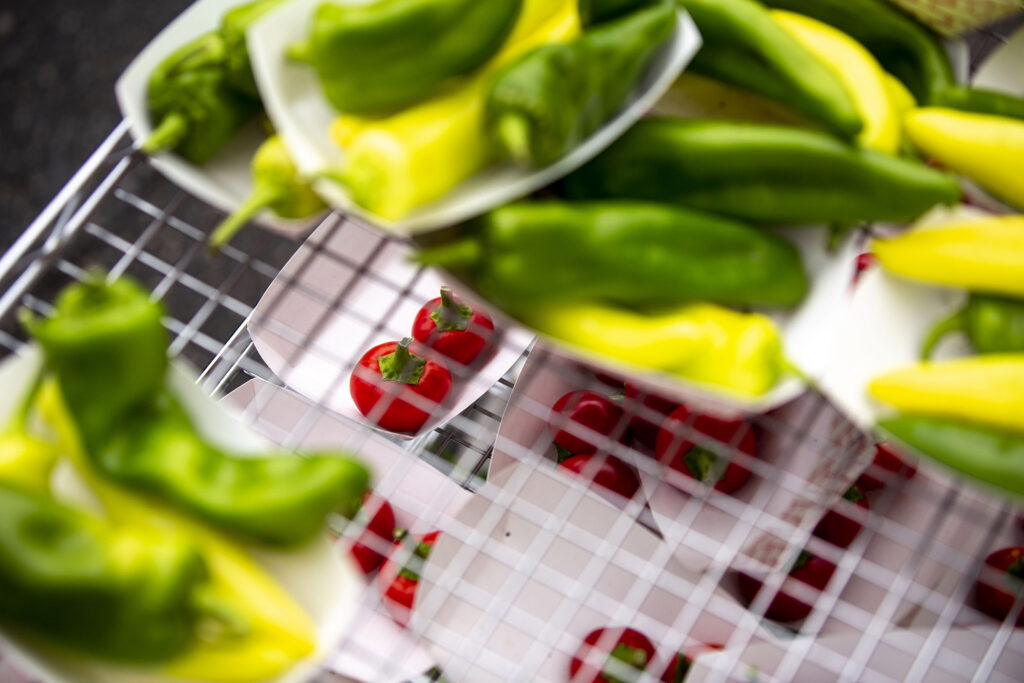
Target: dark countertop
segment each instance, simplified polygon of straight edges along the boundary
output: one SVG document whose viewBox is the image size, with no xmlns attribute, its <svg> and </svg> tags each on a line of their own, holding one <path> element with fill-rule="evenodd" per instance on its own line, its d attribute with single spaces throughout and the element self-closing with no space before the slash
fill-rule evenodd
<svg viewBox="0 0 1024 683">
<path fill-rule="evenodd" d="M 4 251 L 76 171 L 121 118 L 114 97 L 114 82 L 136 53 L 166 24 L 190 4 L 190 0 L 166 0 L 144 4 L 133 0 L 83 0 L 65 3 L 58 0 L 7 0 L 0 4 L 0 193 L 0 252 Z"/>
</svg>

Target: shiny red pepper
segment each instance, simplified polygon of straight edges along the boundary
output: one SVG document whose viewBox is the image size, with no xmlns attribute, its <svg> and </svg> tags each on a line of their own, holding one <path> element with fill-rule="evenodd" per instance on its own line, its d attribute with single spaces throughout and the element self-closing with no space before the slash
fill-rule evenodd
<svg viewBox="0 0 1024 683">
<path fill-rule="evenodd" d="M 881 443 L 876 446 L 876 450 L 873 462 L 860 476 L 857 481 L 857 485 L 865 492 L 879 489 L 899 477 L 909 480 L 915 476 L 917 469 L 916 463 L 899 455 L 889 444 Z"/>
<path fill-rule="evenodd" d="M 495 327 L 492 319 L 484 313 L 455 298 L 450 288 L 444 285 L 441 289 L 441 296 L 426 303 L 418 312 L 413 322 L 412 333 L 416 340 L 432 348 L 439 353 L 463 365 L 470 365 L 483 351 L 492 339 Z"/>
<path fill-rule="evenodd" d="M 588 477 L 599 490 L 610 491 L 626 499 L 632 499 L 642 485 L 635 470 L 620 459 L 610 455 L 600 455 L 592 454 L 572 456 L 561 461 L 559 467 L 581 476 Z"/>
<path fill-rule="evenodd" d="M 645 635 L 631 628 L 617 627 L 597 629 L 588 634 L 572 658 L 569 669 L 570 679 L 575 683 L 607 683 L 611 681 L 628 681 L 637 680 L 655 655 L 655 647 Z"/>
<path fill-rule="evenodd" d="M 364 573 L 368 575 L 377 569 L 384 562 L 386 554 L 393 543 L 396 522 L 393 509 L 387 501 L 373 494 L 367 494 L 354 520 L 363 526 L 363 531 L 352 545 L 350 552 Z"/>
<path fill-rule="evenodd" d="M 378 586 L 384 606 L 394 621 L 402 627 L 407 627 L 410 622 L 420 575 L 420 568 L 428 557 L 439 536 L 438 530 L 431 532 L 418 539 L 411 537 L 405 530 L 396 532 L 397 541 L 391 553 L 378 574 Z"/>
<path fill-rule="evenodd" d="M 622 408 L 606 396 L 590 390 L 580 390 L 567 393 L 559 398 L 553 406 L 549 418 L 549 429 L 553 434 L 553 440 L 563 456 L 592 454 L 597 452 L 598 446 L 591 442 L 599 439 L 596 435 L 592 438 L 585 436 L 586 429 L 616 440 L 625 430 Z"/>
<path fill-rule="evenodd" d="M 652 422 L 649 418 L 653 417 L 652 413 L 668 416 L 676 410 L 680 405 L 677 401 L 673 401 L 643 390 L 633 383 L 625 381 L 625 407 L 629 416 L 629 432 L 638 442 L 650 449 L 654 450 L 662 419 Z"/>
<path fill-rule="evenodd" d="M 451 391 L 452 381 L 448 370 L 438 363 L 413 353 L 411 346 L 412 339 L 407 338 L 401 342 L 387 342 L 374 347 L 364 354 L 350 378 L 350 391 L 357 409 L 381 427 L 394 432 L 415 433 L 436 413 Z M 385 401 L 379 406 L 378 401 Z"/>
<path fill-rule="evenodd" d="M 1024 545 L 1002 549 L 992 553 L 985 560 L 987 571 L 983 571 L 975 585 L 975 603 L 979 610 L 1000 621 L 1005 620 L 1012 612 L 1016 601 L 1024 599 Z M 1016 620 L 1016 626 L 1024 626 L 1024 609 Z M 1000 572 L 1001 576 L 997 581 L 992 575 Z"/>
<path fill-rule="evenodd" d="M 668 416 L 660 429 L 655 447 L 655 455 L 660 462 L 682 473 L 702 481 L 711 476 L 719 456 L 714 451 L 730 454 L 738 451 L 752 457 L 756 457 L 757 441 L 752 426 L 744 420 L 722 420 L 711 416 L 693 413 L 685 406 L 680 406 Z M 744 484 L 750 477 L 750 471 L 736 463 L 730 462 L 724 469 L 714 486 L 715 490 L 724 493 L 732 493 Z M 696 441 L 694 432 L 709 438 Z"/>
<path fill-rule="evenodd" d="M 715 644 L 702 644 L 688 650 L 676 652 L 672 660 L 660 679 L 661 683 L 683 683 L 692 665 L 694 658 L 709 651 L 721 650 L 723 646 Z"/>
<path fill-rule="evenodd" d="M 838 508 L 827 512 L 814 529 L 813 534 L 841 548 L 846 548 L 851 544 L 862 529 L 861 522 L 842 513 Z M 866 511 L 870 508 L 868 500 L 860 488 L 854 485 L 844 494 L 843 498 Z"/>
<path fill-rule="evenodd" d="M 834 564 L 804 551 L 800 555 L 789 573 L 788 577 L 807 584 L 816 589 L 823 590 L 830 580 L 836 568 Z M 791 622 L 804 619 L 812 611 L 812 607 L 804 602 L 780 590 L 775 596 L 763 614 L 766 618 L 781 622 Z M 740 572 L 737 576 L 740 594 L 749 606 L 752 603 L 763 585 L 761 581 Z"/>
</svg>

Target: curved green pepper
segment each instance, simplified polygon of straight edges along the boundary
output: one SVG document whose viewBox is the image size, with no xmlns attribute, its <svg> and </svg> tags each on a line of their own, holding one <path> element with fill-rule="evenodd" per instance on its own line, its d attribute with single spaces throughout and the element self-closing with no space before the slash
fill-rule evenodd
<svg viewBox="0 0 1024 683">
<path fill-rule="evenodd" d="M 217 249 L 229 242 L 246 223 L 263 209 L 268 208 L 282 218 L 306 218 L 327 209 L 326 205 L 314 191 L 310 185 L 302 180 L 281 139 L 275 134 L 261 144 L 252 161 L 253 192 L 234 212 L 213 231 L 208 241 L 210 248 Z"/>
<path fill-rule="evenodd" d="M 363 114 L 392 112 L 424 99 L 449 79 L 471 73 L 496 54 L 512 31 L 522 6 L 522 0 L 380 0 L 363 5 L 320 4 L 313 15 L 309 40 L 290 47 L 289 57 L 310 63 L 318 73 L 324 93 L 329 102 L 341 112 Z"/>
<path fill-rule="evenodd" d="M 557 160 L 598 129 L 621 108 L 656 51 L 671 35 L 675 25 L 675 12 L 670 4 L 662 4 L 589 31 L 572 42 L 540 46 L 502 68 L 494 77 L 487 94 L 484 122 L 489 135 L 501 155 L 524 165 L 545 166 Z"/>
<path fill-rule="evenodd" d="M 781 102 L 822 124 L 842 137 L 852 139 L 862 131 L 863 123 L 853 99 L 835 74 L 775 21 L 762 4 L 754 0 L 678 0 L 691 15 L 702 33 L 704 43 L 690 67 L 692 71 L 720 80 Z"/>
<path fill-rule="evenodd" d="M 865 46 L 887 70 L 905 84 L 921 104 L 933 104 L 940 94 L 956 84 L 950 60 L 940 39 L 932 31 L 886 0 L 763 0 L 766 5 L 803 14 L 832 25 L 846 33 Z"/>
<path fill-rule="evenodd" d="M 616 19 L 642 8 L 663 1 L 661 0 L 579 0 L 578 9 L 581 23 L 584 27 L 588 27 Z"/>
<path fill-rule="evenodd" d="M 937 324 L 929 334 L 923 345 L 921 355 L 924 360 L 931 358 L 935 347 L 942 338 L 953 332 L 963 332 L 967 335 L 977 352 L 982 354 L 1024 352 L 1024 301 L 988 295 L 972 293 L 967 304 L 953 315 Z"/>
<path fill-rule="evenodd" d="M 220 33 L 225 45 L 225 64 L 230 85 L 237 90 L 254 98 L 261 98 L 252 70 L 246 39 L 246 32 L 252 25 L 270 11 L 283 4 L 286 0 L 257 0 L 231 9 L 223 15 L 220 27 Z"/>
<path fill-rule="evenodd" d="M 238 457 L 207 442 L 165 386 L 167 364 L 166 337 L 161 325 L 162 309 L 139 286 L 124 278 L 108 285 L 97 278 L 68 288 L 58 299 L 52 319 L 27 321 L 28 328 L 46 353 L 47 365 L 56 375 L 69 410 L 75 419 L 87 457 L 105 474 L 122 483 L 133 484 L 227 530 L 275 545 L 303 542 L 321 528 L 325 514 L 336 508 L 354 513 L 370 480 L 364 465 L 335 453 L 300 457 L 289 453 L 250 458 Z"/>
<path fill-rule="evenodd" d="M 937 204 L 957 204 L 961 194 L 955 178 L 921 164 L 850 146 L 822 133 L 778 126 L 713 120 L 647 119 L 639 123 L 596 159 L 566 179 L 565 192 L 571 199 L 622 198 L 668 202 L 763 224 L 789 225 L 886 220 L 900 222 L 913 220 Z"/>
<path fill-rule="evenodd" d="M 609 301 L 632 307 L 651 307 L 700 300 L 739 305 L 793 306 L 801 300 L 807 291 L 807 281 L 798 250 L 775 235 L 720 217 L 669 206 L 636 202 L 595 202 L 591 203 L 523 202 L 496 209 L 475 222 L 476 234 L 459 242 L 422 251 L 417 258 L 422 262 L 443 267 L 468 269 L 482 295 L 518 312 L 536 305 L 575 301 Z"/>
<path fill-rule="evenodd" d="M 999 116 L 1024 120 L 1024 99 L 1010 94 L 996 91 L 959 86 L 954 86 L 942 91 L 936 97 L 934 102 L 936 106 L 970 112 Z"/>
</svg>

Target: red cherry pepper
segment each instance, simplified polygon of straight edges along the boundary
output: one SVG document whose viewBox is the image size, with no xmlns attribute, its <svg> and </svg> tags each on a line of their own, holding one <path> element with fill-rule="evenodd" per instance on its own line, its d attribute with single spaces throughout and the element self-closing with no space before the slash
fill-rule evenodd
<svg viewBox="0 0 1024 683">
<path fill-rule="evenodd" d="M 463 365 L 470 365 L 481 353 L 490 341 L 494 331 L 494 324 L 489 316 L 455 298 L 450 288 L 444 285 L 441 289 L 441 296 L 428 302 L 420 309 L 415 317 L 412 328 L 413 337 L 418 341 L 432 348 L 439 353 Z"/>
<path fill-rule="evenodd" d="M 597 452 L 597 447 L 583 436 L 583 432 L 588 429 L 601 435 L 608 436 L 624 431 L 623 410 L 608 397 L 593 391 L 581 390 L 567 393 L 558 399 L 552 408 L 549 418 L 549 429 L 554 435 L 554 442 L 558 448 L 568 452 L 568 455 L 587 455 Z"/>
<path fill-rule="evenodd" d="M 821 591 L 826 587 L 836 568 L 834 564 L 804 551 L 799 556 L 788 576 L 811 586 Z M 763 613 L 766 618 L 781 622 L 791 622 L 804 619 L 812 611 L 812 607 L 780 590 Z M 763 585 L 761 581 L 740 572 L 737 576 L 740 594 L 749 606 L 754 600 Z"/>
<path fill-rule="evenodd" d="M 992 571 L 983 571 L 975 585 L 975 603 L 979 610 L 996 619 L 1002 621 L 1012 612 L 1017 600 L 1024 600 L 1024 545 L 1002 549 L 992 553 L 985 560 L 985 566 L 1002 574 L 998 580 L 991 577 Z M 1017 617 L 1016 626 L 1024 626 L 1024 611 Z"/>
<path fill-rule="evenodd" d="M 642 485 L 634 469 L 618 458 L 608 455 L 591 455 L 572 456 L 561 461 L 559 467 L 579 475 L 590 477 L 594 485 L 612 492 L 627 499 L 632 499 Z"/>
<path fill-rule="evenodd" d="M 647 637 L 632 628 L 616 627 L 596 629 L 588 634 L 572 658 L 569 672 L 572 683 L 611 683 L 637 680 L 655 655 L 655 647 Z"/>
<path fill-rule="evenodd" d="M 350 391 L 357 409 L 365 416 L 374 418 L 378 426 L 394 432 L 413 433 L 419 430 L 443 402 L 451 391 L 452 381 L 448 370 L 438 363 L 412 353 L 410 347 L 412 339 L 407 338 L 401 342 L 387 342 L 374 347 L 364 354 L 350 378 Z M 378 402 L 384 400 L 384 404 L 378 408 Z"/>
<path fill-rule="evenodd" d="M 636 440 L 648 448 L 654 449 L 662 420 L 655 423 L 643 415 L 651 416 L 651 412 L 667 416 L 674 412 L 680 405 L 679 403 L 642 390 L 636 385 L 627 381 L 625 385 L 625 400 L 626 410 L 630 414 L 629 425 L 629 432 Z"/>
<path fill-rule="evenodd" d="M 846 548 L 851 544 L 862 529 L 862 523 L 843 514 L 838 510 L 829 510 L 815 527 L 813 534 L 841 548 Z M 844 494 L 843 498 L 848 501 L 865 510 L 869 510 L 869 503 L 863 492 L 858 486 L 854 485 Z"/>
<path fill-rule="evenodd" d="M 438 530 L 431 532 L 418 539 L 412 539 L 416 546 L 411 546 L 410 535 L 403 530 L 396 533 L 397 540 L 392 551 L 378 574 L 378 586 L 384 606 L 394 621 L 402 627 L 407 627 L 410 622 L 420 575 L 420 568 L 428 557 L 439 536 Z M 408 557 L 411 550 L 412 558 Z"/>
<path fill-rule="evenodd" d="M 364 574 L 368 575 L 377 569 L 384 562 L 386 553 L 393 542 L 396 522 L 393 509 L 387 501 L 373 494 L 367 494 L 354 520 L 363 526 L 363 530 L 352 546 L 350 552 L 361 568 Z"/>
<path fill-rule="evenodd" d="M 897 475 L 909 480 L 915 476 L 917 469 L 916 463 L 904 460 L 890 445 L 882 443 L 877 445 L 873 462 L 860 476 L 857 481 L 857 485 L 864 491 L 873 491 L 884 487 L 886 483 L 893 481 Z"/>
<path fill-rule="evenodd" d="M 686 406 L 681 406 L 672 412 L 661 426 L 655 446 L 655 455 L 659 461 L 680 472 L 704 482 L 711 474 L 719 456 L 715 451 L 730 453 L 738 451 L 752 457 L 756 456 L 757 442 L 752 426 L 744 420 L 723 420 L 706 415 L 692 414 Z M 732 493 L 743 485 L 750 477 L 750 471 L 738 464 L 730 462 L 714 486 L 715 490 L 724 493 Z M 693 442 L 693 430 L 709 438 L 698 443 Z"/>
<path fill-rule="evenodd" d="M 693 659 L 698 656 L 707 652 L 722 649 L 722 645 L 712 644 L 706 645 L 699 645 L 686 652 L 680 651 L 676 652 L 672 660 L 660 679 L 664 683 L 682 683 L 685 679 L 693 663 Z"/>
</svg>

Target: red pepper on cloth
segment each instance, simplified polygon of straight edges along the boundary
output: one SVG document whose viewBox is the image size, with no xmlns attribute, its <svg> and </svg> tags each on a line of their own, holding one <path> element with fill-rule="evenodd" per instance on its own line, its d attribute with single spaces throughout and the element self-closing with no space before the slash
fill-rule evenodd
<svg viewBox="0 0 1024 683">
<path fill-rule="evenodd" d="M 610 491 L 626 499 L 632 499 L 642 485 L 635 470 L 620 459 L 610 455 L 600 455 L 592 454 L 571 456 L 561 461 L 559 467 L 578 475 L 589 478 L 596 487 Z"/>
<path fill-rule="evenodd" d="M 560 397 L 553 406 L 549 418 L 549 429 L 554 435 L 553 441 L 565 457 L 572 455 L 589 455 L 597 452 L 598 447 L 584 436 L 584 432 L 588 429 L 601 435 L 616 438 L 618 433 L 624 432 L 623 409 L 606 396 L 590 390 L 579 390 L 567 393 Z"/>
<path fill-rule="evenodd" d="M 814 530 L 813 534 L 841 548 L 846 548 L 851 544 L 862 529 L 861 522 L 843 514 L 839 509 L 827 511 Z M 868 499 L 857 485 L 853 485 L 844 495 L 843 498 L 866 511 L 869 507 Z"/>
<path fill-rule="evenodd" d="M 985 559 L 985 564 L 989 571 L 983 571 L 975 585 L 975 603 L 979 610 L 996 619 L 1002 621 L 1011 613 L 1017 600 L 1024 600 L 1024 545 L 1002 549 L 992 553 Z M 1024 626 L 1024 610 L 1017 618 L 1016 626 Z M 998 581 L 993 578 L 991 569 L 1002 574 Z"/>
<path fill-rule="evenodd" d="M 378 586 L 384 606 L 394 621 L 402 627 L 407 627 L 410 622 L 422 565 L 428 557 L 439 536 L 438 530 L 431 532 L 418 539 L 412 538 L 405 530 L 396 532 L 397 541 L 391 553 L 378 574 Z"/>
<path fill-rule="evenodd" d="M 876 450 L 873 462 L 858 478 L 857 485 L 863 492 L 872 491 L 882 488 L 898 476 L 908 480 L 915 476 L 917 469 L 916 463 L 905 459 L 895 451 L 893 447 L 885 443 L 881 443 L 876 446 Z"/>
<path fill-rule="evenodd" d="M 626 410 L 629 415 L 629 432 L 638 442 L 650 449 L 654 449 L 662 420 L 656 423 L 651 421 L 652 413 L 668 416 L 680 406 L 678 402 L 667 399 L 655 394 L 646 392 L 633 383 L 626 381 L 625 386 L 625 404 Z"/>
<path fill-rule="evenodd" d="M 715 644 L 702 644 L 686 651 L 677 651 L 672 660 L 660 679 L 661 683 L 682 683 L 685 679 L 692 665 L 693 658 L 710 651 L 721 650 L 723 646 Z"/>
<path fill-rule="evenodd" d="M 673 469 L 704 482 L 714 473 L 719 453 L 731 454 L 738 451 L 752 457 L 756 457 L 757 441 L 752 426 L 744 420 L 722 420 L 711 416 L 693 413 L 685 406 L 680 406 L 672 412 L 661 426 L 655 446 L 656 458 Z M 721 493 L 733 493 L 750 479 L 750 471 L 738 464 L 729 462 L 713 487 Z M 709 438 L 695 440 L 694 432 Z"/>
<path fill-rule="evenodd" d="M 655 655 L 655 647 L 645 635 L 631 628 L 625 627 L 610 627 L 597 629 L 588 634 L 572 658 L 569 671 L 570 679 L 575 683 L 605 683 L 637 680 Z"/>
<path fill-rule="evenodd" d="M 387 342 L 374 347 L 363 355 L 350 377 L 350 392 L 358 411 L 381 427 L 394 432 L 413 433 L 419 430 L 444 401 L 451 391 L 452 381 L 448 370 L 440 364 L 413 353 L 411 347 L 412 339 L 407 338 L 400 342 Z M 384 404 L 378 407 L 378 402 L 384 400 Z"/>
<path fill-rule="evenodd" d="M 393 542 L 396 523 L 394 512 L 388 501 L 373 494 L 366 494 L 354 521 L 363 525 L 363 531 L 352 545 L 350 552 L 364 573 L 368 575 L 380 567 L 390 546 Z"/>
<path fill-rule="evenodd" d="M 836 568 L 835 564 L 804 551 L 800 555 L 789 573 L 789 577 L 802 582 L 818 590 L 823 590 L 830 580 Z M 766 618 L 781 622 L 791 622 L 804 619 L 812 611 L 813 607 L 781 590 L 775 596 L 763 614 Z M 737 576 L 740 594 L 749 606 L 754 600 L 763 585 L 761 581 L 740 572 Z"/>
<path fill-rule="evenodd" d="M 443 355 L 464 365 L 470 365 L 483 351 L 493 336 L 494 324 L 490 317 L 484 313 L 455 298 L 450 288 L 444 285 L 441 289 L 441 296 L 426 303 L 418 312 L 413 322 L 412 333 L 416 340 L 432 348 Z"/>
</svg>

